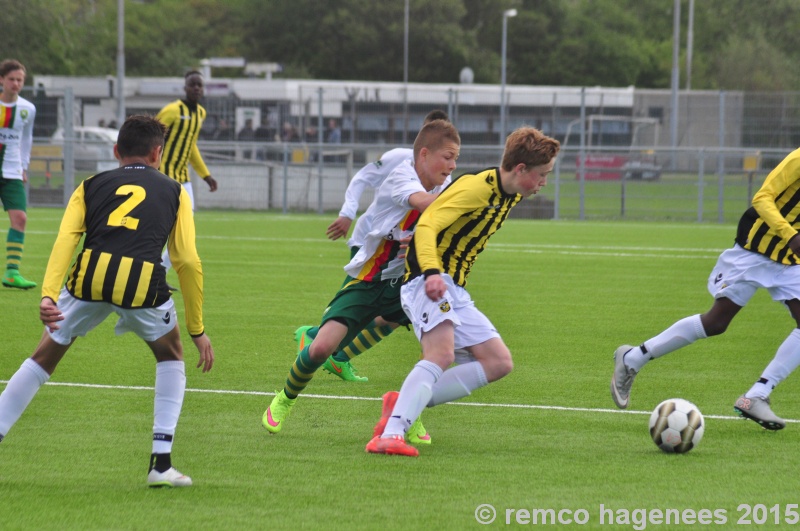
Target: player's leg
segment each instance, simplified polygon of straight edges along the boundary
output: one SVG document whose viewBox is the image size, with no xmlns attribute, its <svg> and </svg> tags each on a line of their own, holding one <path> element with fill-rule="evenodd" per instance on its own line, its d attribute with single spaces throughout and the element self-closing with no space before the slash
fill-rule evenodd
<svg viewBox="0 0 800 531">
<path fill-rule="evenodd" d="M 0 440 L 7 435 L 11 428 L 21 416 L 40 388 L 47 382 L 57 366 L 71 345 L 71 341 L 64 345 L 55 342 L 50 336 L 48 332 L 44 331 L 42 338 L 32 356 L 24 361 L 20 367 L 9 380 L 4 391 L 0 395 Z"/>
<path fill-rule="evenodd" d="M 168 333 L 153 341 L 146 341 L 156 359 L 153 437 L 148 484 L 152 487 L 177 487 L 192 486 L 191 478 L 183 474 L 173 467 L 171 459 L 173 442 L 184 399 L 186 382 L 185 367 L 179 331 L 177 324 Z M 171 321 L 177 323 L 177 316 Z"/>
<path fill-rule="evenodd" d="M 7 234 L 6 247 L 7 260 L 5 273 L 2 279 L 2 286 L 21 289 L 30 289 L 36 287 L 36 283 L 25 279 L 19 271 L 24 248 L 25 231 L 27 219 L 26 209 L 27 203 L 23 181 L 15 179 L 0 179 L 3 183 L 0 192 L 4 208 L 9 213 L 10 227 Z"/>
<path fill-rule="evenodd" d="M 304 345 L 288 373 L 282 390 L 278 392 L 262 416 L 262 424 L 271 433 L 278 433 L 298 397 L 310 382 L 316 372 L 336 349 L 348 332 L 348 327 L 340 321 L 335 319 L 329 319 L 322 324 L 312 342 Z"/>
<path fill-rule="evenodd" d="M 182 487 L 192 485 L 191 479 L 180 472 L 172 466 L 171 457 L 173 442 L 184 399 L 186 380 L 183 352 L 174 302 L 171 299 L 157 308 L 115 309 L 119 319 L 114 330 L 119 335 L 129 331 L 134 333 L 148 345 L 156 360 L 154 408 L 153 413 L 154 417 L 151 454 L 147 482 L 149 487 Z"/>
<path fill-rule="evenodd" d="M 711 308 L 704 314 L 690 316 L 680 320 L 659 334 L 637 346 L 623 345 L 617 348 L 614 354 L 614 372 L 612 376 L 610 386 L 612 398 L 617 406 L 624 409 L 628 406 L 630 391 L 635 377 L 645 364 L 654 359 L 675 351 L 698 340 L 724 333 L 732 320 L 747 303 L 761 285 L 774 275 L 773 270 L 778 264 L 757 254 L 735 247 L 722 253 L 708 278 L 707 285 L 709 292 L 715 299 Z"/>
<path fill-rule="evenodd" d="M 324 370 L 346 381 L 366 382 L 369 378 L 360 376 L 351 363 L 352 359 L 372 348 L 394 331 L 399 325 L 395 323 L 388 323 L 379 316 L 368 325 L 347 345 L 326 361 L 323 366 Z"/>
<path fill-rule="evenodd" d="M 785 427 L 785 420 L 777 416 L 771 409 L 770 396 L 775 387 L 788 377 L 800 364 L 800 300 L 794 298 L 784 301 L 797 325 L 779 347 L 774 357 L 762 373 L 760 379 L 744 394 L 737 399 L 734 405 L 735 411 L 744 417 L 753 420 L 766 429 L 777 430 Z M 790 295 L 794 293 L 792 285 L 788 284 L 780 289 L 787 289 Z M 796 289 L 800 290 L 800 277 Z M 792 267 L 789 272 L 794 272 Z"/>
<path fill-rule="evenodd" d="M 50 377 L 76 337 L 83 336 L 104 320 L 111 311 L 111 305 L 103 303 L 88 303 L 72 297 L 66 289 L 62 289 L 57 305 L 64 318 L 57 323 L 58 328 L 51 331 L 45 329 L 42 337 L 32 356 L 24 361 L 22 365 L 11 378 L 0 398 L 0 437 L 7 435 L 8 431 L 19 418 L 40 388 Z"/>
</svg>

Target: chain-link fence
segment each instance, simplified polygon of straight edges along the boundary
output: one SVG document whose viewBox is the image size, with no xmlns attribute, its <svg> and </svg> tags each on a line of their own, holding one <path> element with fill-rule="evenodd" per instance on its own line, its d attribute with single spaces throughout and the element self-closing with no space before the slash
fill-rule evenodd
<svg viewBox="0 0 800 531">
<path fill-rule="evenodd" d="M 735 221 L 767 174 L 800 140 L 800 102 L 796 93 L 778 94 L 700 91 L 680 92 L 677 114 L 670 108 L 670 91 L 626 89 L 551 87 L 509 87 L 506 93 L 507 129 L 529 124 L 562 141 L 563 149 L 556 170 L 542 194 L 523 203 L 515 214 L 520 217 L 570 219 L 646 219 L 724 222 Z M 201 135 L 200 150 L 221 188 L 212 195 L 201 182 L 195 184 L 197 208 L 338 212 L 349 179 L 361 167 L 395 146 L 410 146 L 426 114 L 435 107 L 447 111 L 463 137 L 457 174 L 497 165 L 502 154 L 497 86 L 412 85 L 346 82 L 283 81 L 278 91 L 264 91 L 259 80 L 208 80 L 204 102 L 208 116 Z M 30 174 L 30 204 L 63 206 L 77 181 L 115 165 L 108 127 L 114 116 L 113 86 L 91 89 L 62 78 L 36 82 L 36 90 L 23 94 L 37 104 L 36 138 Z M 156 113 L 163 105 L 181 95 L 182 80 L 126 82 L 135 94 L 126 100 L 127 113 Z M 360 203 L 365 209 L 373 197 L 367 192 Z"/>
</svg>

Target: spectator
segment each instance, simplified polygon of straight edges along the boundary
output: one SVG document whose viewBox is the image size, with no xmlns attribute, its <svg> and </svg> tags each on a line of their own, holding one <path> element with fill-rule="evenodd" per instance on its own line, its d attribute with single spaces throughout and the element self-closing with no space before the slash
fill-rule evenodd
<svg viewBox="0 0 800 531">
<path fill-rule="evenodd" d="M 240 130 L 237 136 L 237 140 L 241 142 L 253 142 L 255 139 L 255 131 L 253 127 L 252 119 L 246 119 L 244 127 Z M 245 149 L 242 153 L 244 158 L 249 160 L 253 158 L 253 153 L 252 149 Z"/>
<path fill-rule="evenodd" d="M 279 138 L 279 142 L 297 142 L 300 140 L 297 132 L 295 128 L 291 123 L 287 121 L 283 125 L 282 132 Z"/>
<path fill-rule="evenodd" d="M 341 130 L 336 120 L 331 118 L 328 123 L 328 130 L 326 140 L 327 143 L 333 143 L 337 144 L 341 143 Z"/>
<path fill-rule="evenodd" d="M 255 131 L 253 127 L 252 119 L 247 119 L 243 128 L 239 132 L 237 136 L 237 140 L 242 141 L 253 141 L 255 137 Z"/>
<path fill-rule="evenodd" d="M 217 127 L 214 132 L 212 139 L 216 141 L 227 141 L 233 139 L 233 131 L 228 122 L 224 118 L 220 118 Z"/>
</svg>

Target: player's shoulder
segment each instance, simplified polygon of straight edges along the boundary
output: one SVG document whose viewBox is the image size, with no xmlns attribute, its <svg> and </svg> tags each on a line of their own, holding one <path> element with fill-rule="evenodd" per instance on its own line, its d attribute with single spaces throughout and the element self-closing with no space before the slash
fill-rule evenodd
<svg viewBox="0 0 800 531">
<path fill-rule="evenodd" d="M 385 164 L 392 162 L 398 164 L 405 160 L 413 160 L 413 149 L 407 148 L 395 148 L 385 152 L 382 156 L 380 160 Z"/>
<path fill-rule="evenodd" d="M 21 96 L 18 96 L 17 101 L 16 103 L 18 108 L 25 108 L 30 109 L 35 111 L 35 104 L 29 100 Z"/>
<path fill-rule="evenodd" d="M 499 175 L 498 168 L 494 167 L 490 167 L 473 173 L 465 173 L 451 179 L 453 184 L 457 183 L 461 186 L 474 186 L 485 185 L 494 186 L 496 183 Z"/>
<path fill-rule="evenodd" d="M 178 112 L 179 108 L 182 102 L 178 99 L 170 102 L 163 106 L 157 115 L 162 115 L 166 113 L 173 113 Z"/>
<path fill-rule="evenodd" d="M 387 182 L 394 183 L 402 183 L 415 181 L 419 182 L 419 177 L 415 170 L 411 160 L 403 160 L 393 168 L 387 177 Z"/>
</svg>

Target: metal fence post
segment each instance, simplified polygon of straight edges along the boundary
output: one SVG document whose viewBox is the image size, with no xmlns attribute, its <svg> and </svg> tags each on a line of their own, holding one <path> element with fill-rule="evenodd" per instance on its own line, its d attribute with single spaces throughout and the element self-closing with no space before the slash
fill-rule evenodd
<svg viewBox="0 0 800 531">
<path fill-rule="evenodd" d="M 725 145 L 725 91 L 720 91 L 719 104 L 719 143 L 718 166 L 718 222 L 721 223 L 724 221 L 724 187 L 725 163 L 723 149 Z"/>
<path fill-rule="evenodd" d="M 282 208 L 283 214 L 288 214 L 288 175 L 289 153 L 289 148 L 288 143 L 284 142 L 283 145 L 283 172 L 282 195 Z"/>
<path fill-rule="evenodd" d="M 323 205 L 323 168 L 324 166 L 323 159 L 323 89 L 321 86 L 318 90 L 318 125 L 317 132 L 318 148 L 317 152 L 318 188 L 318 213 L 321 214 L 324 212 Z"/>
<path fill-rule="evenodd" d="M 705 153 L 704 149 L 699 149 L 698 172 L 698 215 L 697 222 L 703 222 L 704 207 L 703 203 L 704 199 L 704 171 Z"/>
<path fill-rule="evenodd" d="M 579 220 L 585 220 L 585 183 L 586 151 L 586 127 L 585 129 L 586 115 L 585 87 L 581 87 L 580 125 L 580 138 L 579 161 Z"/>
<path fill-rule="evenodd" d="M 63 205 L 66 206 L 75 188 L 75 171 L 74 148 L 74 93 L 72 87 L 66 87 L 64 94 L 64 120 L 63 129 L 64 133 L 63 156 L 63 172 L 64 176 Z"/>
</svg>

